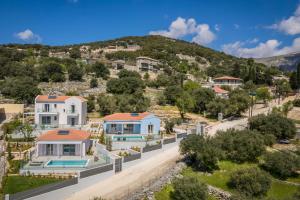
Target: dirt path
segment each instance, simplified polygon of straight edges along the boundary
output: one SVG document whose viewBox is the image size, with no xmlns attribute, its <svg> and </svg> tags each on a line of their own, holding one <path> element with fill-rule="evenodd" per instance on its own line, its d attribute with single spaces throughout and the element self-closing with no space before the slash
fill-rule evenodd
<svg viewBox="0 0 300 200">
<path fill-rule="evenodd" d="M 177 145 L 165 150 L 155 155 L 146 160 L 128 168 L 106 180 L 100 182 L 96 184 L 92 185 L 69 196 L 68 200 L 78 200 L 91 199 L 94 197 L 102 197 L 108 199 L 126 199 L 126 196 L 140 188 L 146 185 L 150 185 L 152 180 L 155 178 L 159 178 L 164 172 L 174 165 L 176 161 L 179 157 L 179 150 Z"/>
</svg>

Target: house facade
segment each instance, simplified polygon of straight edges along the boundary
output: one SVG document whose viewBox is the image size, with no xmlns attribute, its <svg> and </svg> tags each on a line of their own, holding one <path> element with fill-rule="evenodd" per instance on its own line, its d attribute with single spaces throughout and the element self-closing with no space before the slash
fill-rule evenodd
<svg viewBox="0 0 300 200">
<path fill-rule="evenodd" d="M 139 71 L 144 72 L 158 72 L 159 70 L 159 66 L 158 68 L 159 62 L 159 61 L 148 57 L 144 57 L 140 56 L 142 57 L 137 57 L 136 60 L 136 65 L 139 70 Z"/>
<path fill-rule="evenodd" d="M 92 144 L 90 140 L 90 134 L 85 131 L 73 129 L 56 129 L 54 130 L 50 130 L 44 133 L 37 138 L 36 145 L 36 157 L 58 157 L 69 156 L 67 157 L 74 156 L 79 156 L 84 157 Z"/>
<path fill-rule="evenodd" d="M 70 127 L 81 126 L 86 124 L 87 112 L 87 100 L 81 97 L 77 96 L 66 96 L 38 95 L 35 100 L 35 123 L 37 127 L 53 128 L 64 127 Z"/>
<path fill-rule="evenodd" d="M 229 91 L 228 93 L 228 91 L 223 89 L 220 87 L 216 85 L 214 85 L 213 88 L 213 90 L 216 96 L 223 98 L 228 98 Z"/>
<path fill-rule="evenodd" d="M 105 135 L 111 137 L 112 141 L 145 141 L 148 136 L 155 138 L 160 136 L 160 119 L 153 114 L 146 112 L 142 113 L 116 113 L 105 117 L 103 127 Z"/>
<path fill-rule="evenodd" d="M 214 78 L 213 81 L 214 85 L 221 86 L 226 85 L 224 86 L 228 86 L 234 89 L 235 88 L 236 88 L 242 85 L 242 79 L 228 76 L 221 76 L 223 77 Z"/>
</svg>

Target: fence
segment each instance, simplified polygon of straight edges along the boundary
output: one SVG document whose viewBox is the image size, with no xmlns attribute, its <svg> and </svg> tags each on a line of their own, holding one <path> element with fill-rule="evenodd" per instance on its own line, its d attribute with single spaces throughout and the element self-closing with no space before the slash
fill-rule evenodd
<svg viewBox="0 0 300 200">
<path fill-rule="evenodd" d="M 127 162 L 133 161 L 134 160 L 142 158 L 141 157 L 141 153 L 138 153 L 134 154 L 127 156 L 124 157 L 123 160 L 124 163 Z"/>
<path fill-rule="evenodd" d="M 177 133 L 177 138 L 186 138 L 187 137 L 187 133 Z"/>
<path fill-rule="evenodd" d="M 166 145 L 164 144 L 168 144 L 176 142 L 176 138 L 175 137 L 173 138 L 168 138 L 163 140 L 163 144 Z"/>
<path fill-rule="evenodd" d="M 8 199 L 11 200 L 20 200 L 32 197 L 49 192 L 55 190 L 63 188 L 69 186 L 74 185 L 78 183 L 78 179 L 77 177 L 75 178 L 69 179 L 61 182 L 50 184 L 33 189 L 17 193 L 8 195 Z"/>
<path fill-rule="evenodd" d="M 116 173 L 122 171 L 122 158 L 116 158 L 115 161 L 115 171 Z"/>
<path fill-rule="evenodd" d="M 80 178 L 84 178 L 94 175 L 98 174 L 112 170 L 113 170 L 113 164 L 110 164 L 102 166 L 87 170 L 83 171 L 80 172 Z"/>
<path fill-rule="evenodd" d="M 160 149 L 162 148 L 162 144 L 161 143 L 159 144 L 153 145 L 144 147 L 142 150 L 143 153 L 155 150 Z"/>
</svg>

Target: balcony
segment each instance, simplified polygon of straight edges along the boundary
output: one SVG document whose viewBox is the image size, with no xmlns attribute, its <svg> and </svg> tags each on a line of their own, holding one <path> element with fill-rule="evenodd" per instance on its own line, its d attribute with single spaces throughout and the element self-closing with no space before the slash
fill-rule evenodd
<svg viewBox="0 0 300 200">
<path fill-rule="evenodd" d="M 66 110 L 67 115 L 71 115 L 75 116 L 79 115 L 79 111 L 77 110 Z"/>
<path fill-rule="evenodd" d="M 42 108 L 43 109 L 39 108 L 37 109 L 37 113 L 44 114 L 58 114 L 58 113 L 57 109 L 52 108 L 48 109 Z"/>
</svg>

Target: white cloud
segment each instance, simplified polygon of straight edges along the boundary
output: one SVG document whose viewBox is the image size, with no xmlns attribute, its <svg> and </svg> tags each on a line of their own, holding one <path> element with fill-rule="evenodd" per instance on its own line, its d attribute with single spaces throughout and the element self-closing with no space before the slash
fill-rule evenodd
<svg viewBox="0 0 300 200">
<path fill-rule="evenodd" d="M 240 27 L 240 25 L 239 24 L 235 24 L 233 25 L 235 29 L 239 29 Z"/>
<path fill-rule="evenodd" d="M 42 41 L 42 39 L 38 34 L 34 34 L 30 29 L 26 29 L 25 31 L 20 32 L 14 35 L 19 39 L 27 42 L 36 42 L 38 43 Z"/>
<path fill-rule="evenodd" d="M 220 26 L 217 24 L 216 23 L 214 27 L 215 31 L 218 31 L 219 33 L 220 29 Z"/>
<path fill-rule="evenodd" d="M 257 58 L 274 56 L 286 54 L 291 53 L 298 51 L 300 51 L 300 36 L 299 38 L 295 38 L 291 46 L 279 47 L 281 46 L 281 42 L 277 40 L 273 39 L 269 40 L 264 43 L 259 43 L 257 46 L 248 48 L 244 46 L 248 43 L 246 42 L 242 42 L 238 41 L 233 43 L 226 44 L 222 46 L 222 49 L 225 53 L 233 55 L 240 57 L 244 57 L 248 58 L 250 57 Z"/>
<path fill-rule="evenodd" d="M 289 35 L 295 35 L 300 33 L 300 6 L 299 4 L 296 10 L 293 15 L 286 19 L 284 19 L 278 23 L 272 25 L 267 28 L 275 29 Z"/>
<path fill-rule="evenodd" d="M 155 35 L 160 35 L 168 37 L 177 39 L 189 35 L 193 35 L 192 41 L 199 44 L 203 44 L 203 45 L 211 43 L 216 38 L 215 34 L 211 31 L 209 25 L 207 24 L 197 24 L 196 20 L 192 18 L 187 19 L 181 18 L 183 17 L 179 17 L 174 21 L 173 21 L 167 30 L 150 31 L 150 33 L 148 34 Z"/>
</svg>

